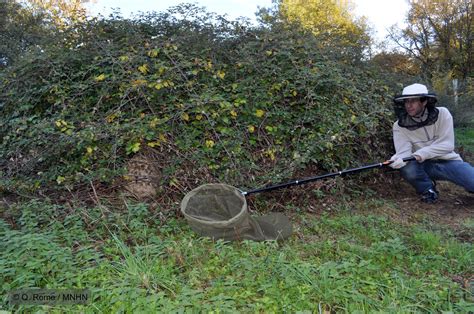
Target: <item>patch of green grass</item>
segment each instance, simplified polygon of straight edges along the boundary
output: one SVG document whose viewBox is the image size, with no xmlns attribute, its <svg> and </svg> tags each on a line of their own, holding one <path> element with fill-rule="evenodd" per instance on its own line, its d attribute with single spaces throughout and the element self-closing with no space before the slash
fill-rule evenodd
<svg viewBox="0 0 474 314">
<path fill-rule="evenodd" d="M 465 150 L 474 153 L 474 128 L 457 128 L 455 129 L 456 141 L 458 146 L 463 146 Z"/>
<path fill-rule="evenodd" d="M 369 312 L 468 312 L 474 310 L 472 296 L 451 278 L 472 274 L 473 244 L 460 242 L 452 236 L 422 224 L 402 225 L 383 215 L 368 215 L 362 213 L 365 207 L 384 206 L 384 210 L 397 210 L 381 201 L 357 204 L 355 211 L 340 210 L 330 215 L 317 216 L 301 213 L 294 217 L 296 234 L 286 242 L 236 242 L 214 241 L 196 236 L 182 219 L 171 219 L 164 225 L 152 218 L 145 204 L 128 205 L 126 210 L 116 211 L 102 207 L 72 210 L 38 201 L 19 205 L 9 211 L 16 223 L 15 228 L 0 219 L 0 296 L 0 310 L 59 312 L 67 311 L 88 312 L 281 312 L 316 311 Z M 93 299 L 89 305 L 59 306 L 10 306 L 7 301 L 7 294 L 12 290 L 31 287 L 50 288 L 89 288 Z"/>
</svg>

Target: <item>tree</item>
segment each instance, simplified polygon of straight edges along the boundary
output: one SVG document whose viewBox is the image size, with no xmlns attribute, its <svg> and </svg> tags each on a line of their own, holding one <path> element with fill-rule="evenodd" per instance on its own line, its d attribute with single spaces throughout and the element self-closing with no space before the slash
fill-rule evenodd
<svg viewBox="0 0 474 314">
<path fill-rule="evenodd" d="M 44 22 L 43 24 L 44 14 L 34 14 L 18 3 L 13 0 L 6 0 L 0 7 L 0 29 L 2 30 L 0 33 L 0 68 L 4 67 L 13 63 L 24 52 L 30 47 L 39 43 L 45 35 Z"/>
<path fill-rule="evenodd" d="M 406 54 L 394 51 L 388 52 L 383 51 L 377 54 L 371 59 L 371 63 L 379 67 L 392 72 L 398 74 L 402 75 L 415 76 L 420 74 L 420 70 L 418 64 L 414 61 L 412 57 Z"/>
<path fill-rule="evenodd" d="M 21 2 L 23 6 L 31 9 L 34 13 L 42 12 L 47 14 L 51 23 L 52 23 L 60 29 L 68 27 L 79 21 L 84 21 L 86 17 L 85 13 L 85 9 L 82 4 L 90 1 L 88 0 L 25 0 Z"/>
<path fill-rule="evenodd" d="M 346 49 L 350 49 L 360 57 L 362 53 L 370 44 L 370 38 L 367 30 L 368 28 L 364 18 L 356 20 L 351 13 L 353 5 L 350 0 L 280 0 L 279 5 L 280 13 L 284 18 L 291 23 L 298 23 L 305 29 L 309 30 L 321 39 L 323 43 Z"/>
<path fill-rule="evenodd" d="M 469 0 L 410 0 L 411 7 L 407 16 L 407 27 L 403 29 L 392 28 L 390 36 L 396 43 L 419 61 L 423 71 L 430 81 L 441 72 L 444 76 L 448 73 L 453 78 L 457 78 L 463 81 L 473 74 L 474 62 L 473 40 L 474 36 L 474 3 Z"/>
<path fill-rule="evenodd" d="M 26 52 L 32 49 L 43 49 L 50 44 L 55 44 L 65 38 L 59 38 L 65 31 L 74 29 L 80 23 L 84 22 L 86 17 L 83 3 L 88 1 L 72 0 L 29 0 L 25 1 L 3 0 L 0 9 L 0 69 L 12 64 Z"/>
</svg>

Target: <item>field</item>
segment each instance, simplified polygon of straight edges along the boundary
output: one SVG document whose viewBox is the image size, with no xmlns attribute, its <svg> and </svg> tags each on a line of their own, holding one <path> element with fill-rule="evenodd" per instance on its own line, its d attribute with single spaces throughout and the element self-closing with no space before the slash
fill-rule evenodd
<svg viewBox="0 0 474 314">
<path fill-rule="evenodd" d="M 45 200 L 34 200 L 14 204 L 3 198 L 0 226 L 0 283 L 1 291 L 0 310 L 19 312 L 184 312 L 319 312 L 441 312 L 468 313 L 474 311 L 472 284 L 474 252 L 472 243 L 474 231 L 474 197 L 448 183 L 440 183 L 442 198 L 436 205 L 421 205 L 411 188 L 397 179 L 398 174 L 388 172 L 388 185 L 372 184 L 362 193 L 342 198 L 335 194 L 317 198 L 305 207 L 297 207 L 287 204 L 281 210 L 293 221 L 294 235 L 286 242 L 234 242 L 214 241 L 196 236 L 190 229 L 183 218 L 172 213 L 164 213 L 146 204 L 123 200 L 122 206 L 101 203 L 89 208 L 69 204 L 55 205 Z M 87 305 L 59 305 L 51 306 L 13 305 L 8 304 L 8 293 L 16 289 L 33 287 L 57 289 L 81 288 L 90 290 L 92 299 Z M 253 196 L 249 203 L 255 215 L 270 208 L 272 197 Z"/>
</svg>

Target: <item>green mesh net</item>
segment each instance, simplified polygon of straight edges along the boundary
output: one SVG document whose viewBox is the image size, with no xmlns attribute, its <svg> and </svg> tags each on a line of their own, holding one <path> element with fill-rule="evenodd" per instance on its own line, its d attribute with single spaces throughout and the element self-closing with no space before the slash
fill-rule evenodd
<svg viewBox="0 0 474 314">
<path fill-rule="evenodd" d="M 251 217 L 248 211 L 246 199 L 237 188 L 223 184 L 205 184 L 189 192 L 182 201 L 181 206 L 181 211 L 185 217 L 193 231 L 202 236 L 210 237 L 214 239 L 235 240 L 243 240 L 245 239 L 257 241 L 272 240 L 283 240 L 289 237 L 292 232 L 292 226 L 288 218 L 280 213 L 273 213 L 263 216 Z"/>
</svg>

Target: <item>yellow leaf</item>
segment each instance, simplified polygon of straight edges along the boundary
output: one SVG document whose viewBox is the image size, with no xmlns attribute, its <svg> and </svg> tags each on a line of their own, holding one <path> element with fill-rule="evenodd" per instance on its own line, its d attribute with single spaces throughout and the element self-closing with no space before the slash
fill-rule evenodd
<svg viewBox="0 0 474 314">
<path fill-rule="evenodd" d="M 62 176 L 58 176 L 56 180 L 57 183 L 60 184 L 63 182 L 64 182 L 65 178 L 65 177 Z"/>
<path fill-rule="evenodd" d="M 147 115 L 145 113 L 140 113 L 140 118 L 143 118 Z"/>
<path fill-rule="evenodd" d="M 185 121 L 189 121 L 189 119 L 190 119 L 188 114 L 187 113 L 183 113 L 181 116 L 181 119 Z"/>
<path fill-rule="evenodd" d="M 138 152 L 140 149 L 141 143 L 139 142 L 134 143 L 131 147 L 130 150 L 134 153 Z"/>
<path fill-rule="evenodd" d="M 260 118 L 261 117 L 263 117 L 265 113 L 265 111 L 260 109 L 258 109 L 257 111 L 256 109 L 255 115 Z"/>
<path fill-rule="evenodd" d="M 207 167 L 211 170 L 215 170 L 220 168 L 220 165 L 214 164 L 212 164 Z"/>
<path fill-rule="evenodd" d="M 275 154 L 275 149 L 267 149 L 269 150 L 265 151 L 265 155 L 267 155 L 273 162 L 276 159 Z"/>
<path fill-rule="evenodd" d="M 225 72 L 220 70 L 218 72 L 217 70 L 217 75 L 220 79 L 224 79 L 225 75 Z"/>
<path fill-rule="evenodd" d="M 199 121 L 201 121 L 203 117 L 203 115 L 199 114 L 197 115 L 196 115 L 195 119 Z"/>
<path fill-rule="evenodd" d="M 148 56 L 153 58 L 158 56 L 159 50 L 157 49 L 153 49 L 147 52 Z"/>
<path fill-rule="evenodd" d="M 146 80 L 142 79 L 136 79 L 138 80 L 133 80 L 132 82 L 132 86 L 135 87 L 141 86 L 146 84 L 147 82 Z"/>
<path fill-rule="evenodd" d="M 151 128 L 155 128 L 159 122 L 159 120 L 156 116 L 151 122 L 150 120 L 150 126 Z"/>
<path fill-rule="evenodd" d="M 92 154 L 93 150 L 93 148 L 89 146 L 89 147 L 86 148 L 87 152 L 87 154 Z"/>
<path fill-rule="evenodd" d="M 96 78 L 95 76 L 95 81 L 99 82 L 105 80 L 106 76 L 105 74 L 102 74 L 98 75 Z"/>
<path fill-rule="evenodd" d="M 255 127 L 253 125 L 249 125 L 247 128 L 248 132 L 250 133 L 254 133 L 255 131 Z"/>
<path fill-rule="evenodd" d="M 163 66 L 159 68 L 158 72 L 160 75 L 166 72 L 167 69 L 168 68 Z"/>
<path fill-rule="evenodd" d="M 270 158 L 273 162 L 276 158 L 274 152 L 270 152 L 269 155 Z"/>
<path fill-rule="evenodd" d="M 163 86 L 165 87 L 169 87 L 174 86 L 174 83 L 173 82 L 169 80 L 165 80 L 164 82 L 163 80 Z"/>
<path fill-rule="evenodd" d="M 55 125 L 63 132 L 67 130 L 68 128 L 68 123 L 65 121 L 61 119 L 55 121 Z"/>
<path fill-rule="evenodd" d="M 268 125 L 266 126 L 265 127 L 266 131 L 270 132 L 274 131 L 274 127 Z"/>
<path fill-rule="evenodd" d="M 270 50 L 268 50 L 265 52 L 267 56 L 270 56 L 274 53 Z"/>
<path fill-rule="evenodd" d="M 163 143 L 166 143 L 167 141 L 165 134 L 161 133 L 158 135 L 158 139 L 154 141 L 148 142 L 147 145 L 151 147 L 159 146 Z"/>
<path fill-rule="evenodd" d="M 292 95 L 294 96 L 298 96 L 296 95 L 298 94 L 296 90 L 294 90 L 293 92 L 292 90 Z"/>
<path fill-rule="evenodd" d="M 231 116 L 235 118 L 235 116 L 236 118 L 238 114 L 237 113 L 235 110 L 231 110 L 230 113 Z"/>
<path fill-rule="evenodd" d="M 123 62 L 125 62 L 129 60 L 129 57 L 127 55 L 123 55 L 119 57 L 119 60 Z"/>
<path fill-rule="evenodd" d="M 159 141 L 155 141 L 153 142 L 148 142 L 147 144 L 148 146 L 154 148 L 152 147 L 159 146 L 161 143 Z"/>
<path fill-rule="evenodd" d="M 112 114 L 106 117 L 106 121 L 109 123 L 112 123 L 116 117 L 116 116 L 115 112 L 114 114 Z"/>
<path fill-rule="evenodd" d="M 145 74 L 148 73 L 148 65 L 146 64 L 144 64 L 140 66 L 139 65 L 138 69 L 141 73 Z"/>
<path fill-rule="evenodd" d="M 213 140 L 206 140 L 205 142 L 205 146 L 209 148 L 212 148 L 215 144 Z"/>
<path fill-rule="evenodd" d="M 210 71 L 212 69 L 213 65 L 211 61 L 208 61 L 207 64 L 204 65 L 204 69 L 207 71 Z"/>
</svg>

